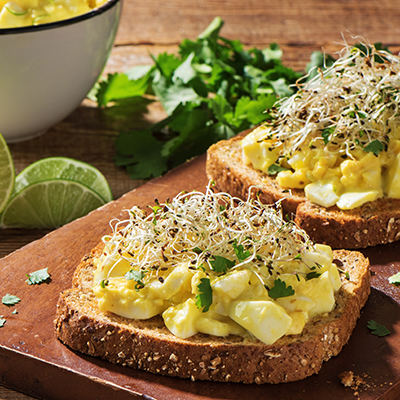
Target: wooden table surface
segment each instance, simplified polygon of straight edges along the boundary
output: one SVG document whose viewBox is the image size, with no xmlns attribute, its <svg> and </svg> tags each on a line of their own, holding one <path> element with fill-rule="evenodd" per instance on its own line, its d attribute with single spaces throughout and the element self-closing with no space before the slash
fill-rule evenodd
<svg viewBox="0 0 400 400">
<path fill-rule="evenodd" d="M 138 64 L 151 64 L 150 54 L 164 52 L 175 52 L 179 43 L 185 38 L 193 39 L 206 28 L 215 16 L 220 16 L 225 22 L 221 35 L 230 39 L 237 39 L 249 46 L 263 48 L 276 41 L 283 50 L 283 62 L 296 70 L 304 70 L 313 50 L 323 50 L 332 54 L 341 48 L 344 41 L 354 44 L 356 35 L 372 43 L 381 42 L 397 53 L 400 49 L 400 3 L 392 0 L 291 0 L 240 0 L 171 0 L 167 2 L 159 0 L 124 0 L 122 17 L 114 48 L 103 74 L 126 70 Z M 17 173 L 32 162 L 48 156 L 67 156 L 87 162 L 100 169 L 108 179 L 115 199 L 145 182 L 130 179 L 124 170 L 116 167 L 113 163 L 115 137 L 120 130 L 139 129 L 161 118 L 163 112 L 157 104 L 152 106 L 144 118 L 140 115 L 133 115 L 129 121 L 113 117 L 105 110 L 99 109 L 86 99 L 77 110 L 42 136 L 25 142 L 9 145 Z M 37 230 L 0 230 L 0 258 L 41 237 L 48 232 Z M 27 400 L 31 397 L 0 386 L 0 400 Z"/>
</svg>

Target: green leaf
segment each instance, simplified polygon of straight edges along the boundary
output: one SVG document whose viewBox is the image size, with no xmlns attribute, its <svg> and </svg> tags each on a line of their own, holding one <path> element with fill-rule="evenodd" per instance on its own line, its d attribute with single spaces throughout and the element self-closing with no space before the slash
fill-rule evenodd
<svg viewBox="0 0 400 400">
<path fill-rule="evenodd" d="M 235 254 L 238 259 L 240 263 L 245 261 L 251 254 L 249 250 L 246 250 L 245 252 L 243 245 L 241 244 L 237 245 L 237 240 L 235 239 L 233 246 Z"/>
<path fill-rule="evenodd" d="M 334 132 L 335 128 L 336 127 L 328 127 L 330 128 L 326 128 L 322 131 L 321 135 L 323 139 L 324 143 L 324 145 L 327 145 L 329 143 L 329 139 L 332 133 Z"/>
<path fill-rule="evenodd" d="M 210 39 L 216 41 L 219 35 L 221 29 L 224 23 L 222 19 L 219 17 L 215 17 L 208 27 L 198 36 L 201 39 Z"/>
<path fill-rule="evenodd" d="M 129 132 L 121 132 L 115 142 L 117 153 L 115 160 L 117 165 L 122 166 L 126 166 L 130 177 L 133 179 L 145 179 L 162 175 L 167 169 L 167 158 L 161 155 L 161 150 L 164 143 L 154 137 L 152 130 L 138 130 Z"/>
<path fill-rule="evenodd" d="M 173 85 L 169 84 L 166 78 L 160 78 L 158 82 L 153 83 L 153 89 L 158 98 L 167 114 L 170 116 L 180 103 L 184 105 L 190 102 L 193 102 L 197 104 L 201 103 L 201 98 L 192 87 L 187 85 L 183 83 L 181 79 L 176 80 Z"/>
<path fill-rule="evenodd" d="M 382 151 L 384 151 L 386 147 L 385 144 L 380 141 L 376 139 L 372 141 L 368 144 L 368 145 L 364 147 L 364 151 L 367 152 L 371 152 L 376 155 L 377 155 Z"/>
<path fill-rule="evenodd" d="M 372 334 L 378 336 L 378 337 L 382 337 L 386 336 L 390 334 L 390 332 L 385 326 L 380 324 L 373 320 L 369 320 L 367 324 L 368 329 L 370 329 Z"/>
<path fill-rule="evenodd" d="M 3 304 L 9 307 L 13 306 L 21 301 L 22 300 L 18 297 L 14 295 L 6 294 L 2 299 L 2 304 Z"/>
<path fill-rule="evenodd" d="M 317 278 L 322 275 L 320 274 L 322 273 L 319 273 L 315 271 L 312 271 L 308 273 L 305 278 L 307 280 L 309 280 Z"/>
<path fill-rule="evenodd" d="M 267 173 L 270 175 L 275 175 L 282 171 L 286 171 L 288 169 L 280 166 L 281 165 L 276 164 L 273 164 L 269 167 L 268 168 Z"/>
<path fill-rule="evenodd" d="M 295 294 L 295 292 L 291 286 L 286 287 L 286 282 L 281 280 L 280 278 L 277 278 L 274 283 L 274 287 L 273 287 L 269 290 L 268 291 L 268 295 L 273 299 L 291 296 Z"/>
<path fill-rule="evenodd" d="M 25 282 L 29 284 L 28 285 L 40 284 L 49 282 L 51 277 L 50 276 L 48 272 L 48 268 L 46 266 L 46 268 L 35 271 L 26 275 L 28 278 Z"/>
<path fill-rule="evenodd" d="M 213 295 L 211 286 L 209 278 L 202 278 L 201 277 L 200 282 L 197 286 L 199 293 L 196 297 L 196 306 L 200 309 L 202 309 L 202 312 L 206 312 L 210 310 L 209 309 L 212 303 L 213 299 Z"/>
<path fill-rule="evenodd" d="M 308 80 L 312 79 L 314 77 L 318 74 L 318 68 L 321 68 L 323 70 L 332 66 L 335 61 L 333 57 L 328 54 L 323 53 L 319 51 L 315 51 L 311 54 L 310 61 L 306 66 L 306 70 L 309 74 L 307 81 Z"/>
<path fill-rule="evenodd" d="M 130 80 L 126 74 L 122 73 L 116 73 L 114 74 L 109 74 L 107 80 L 99 83 L 99 88 L 96 94 L 96 96 L 99 106 L 106 106 L 109 102 L 132 97 L 141 96 L 146 92 L 149 82 L 149 78 L 147 75 L 141 78 L 134 80 Z"/>
<path fill-rule="evenodd" d="M 393 275 L 388 278 L 389 282 L 390 283 L 396 286 L 400 286 L 400 272 L 397 273 Z"/>
<path fill-rule="evenodd" d="M 213 271 L 220 273 L 225 273 L 235 265 L 235 262 L 224 257 L 220 256 L 212 256 L 209 260 L 212 267 Z"/>
<path fill-rule="evenodd" d="M 135 290 L 138 291 L 144 287 L 145 285 L 143 281 L 143 279 L 146 275 L 146 273 L 142 271 L 138 271 L 131 269 L 125 274 L 124 278 L 127 280 L 133 280 L 138 283 L 135 286 Z"/>
<path fill-rule="evenodd" d="M 6 319 L 2 317 L 4 316 L 0 315 L 0 329 L 2 326 L 3 328 L 6 322 Z"/>
</svg>

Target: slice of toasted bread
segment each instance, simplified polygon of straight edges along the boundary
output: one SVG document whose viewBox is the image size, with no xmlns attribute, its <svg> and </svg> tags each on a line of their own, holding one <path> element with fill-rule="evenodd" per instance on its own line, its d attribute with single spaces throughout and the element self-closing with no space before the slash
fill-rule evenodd
<svg viewBox="0 0 400 400">
<path fill-rule="evenodd" d="M 261 201 L 266 204 L 285 199 L 282 204 L 284 211 L 292 217 L 295 216 L 295 222 L 310 235 L 314 242 L 327 244 L 336 249 L 344 248 L 351 249 L 363 248 L 392 242 L 400 239 L 400 199 L 384 197 L 372 202 L 368 202 L 358 208 L 344 211 L 335 206 L 327 208 L 312 203 L 306 198 L 303 190 L 296 189 L 289 192 L 278 185 L 275 178 L 244 164 L 242 160 L 241 136 L 237 136 L 229 140 L 221 141 L 211 146 L 207 153 L 206 173 L 209 179 L 214 181 L 218 190 L 227 192 L 234 196 L 245 199 L 248 195 L 249 186 L 257 186 L 253 193 L 259 192 Z"/>
<path fill-rule="evenodd" d="M 336 307 L 328 314 L 316 317 L 309 321 L 300 335 L 284 336 L 272 345 L 267 345 L 255 339 L 251 341 L 237 336 L 220 337 L 198 334 L 188 339 L 177 338 L 168 331 L 159 315 L 148 320 L 130 320 L 113 314 L 100 311 L 92 288 L 95 266 L 92 260 L 103 250 L 103 245 L 99 245 L 91 254 L 83 259 L 74 274 L 73 287 L 60 295 L 55 322 L 56 335 L 65 344 L 77 351 L 102 358 L 114 363 L 147 371 L 154 373 L 196 380 L 211 380 L 227 382 L 262 383 L 279 383 L 299 380 L 319 372 L 323 363 L 339 353 L 343 346 L 347 343 L 370 291 L 369 261 L 361 253 L 342 250 L 334 251 L 334 259 L 341 269 L 348 272 L 349 280 L 342 275 L 343 284 L 336 296 Z"/>
</svg>

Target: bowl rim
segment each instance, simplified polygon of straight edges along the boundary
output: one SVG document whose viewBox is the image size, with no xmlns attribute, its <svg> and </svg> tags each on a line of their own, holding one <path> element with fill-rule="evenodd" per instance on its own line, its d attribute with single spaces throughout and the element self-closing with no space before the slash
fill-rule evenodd
<svg viewBox="0 0 400 400">
<path fill-rule="evenodd" d="M 15 34 L 22 33 L 39 31 L 57 28 L 74 24 L 84 20 L 92 18 L 105 12 L 115 6 L 118 2 L 122 2 L 122 0 L 107 0 L 105 3 L 86 13 L 71 18 L 53 22 L 42 24 L 25 26 L 21 27 L 4 28 L 0 28 L 0 35 Z"/>
</svg>

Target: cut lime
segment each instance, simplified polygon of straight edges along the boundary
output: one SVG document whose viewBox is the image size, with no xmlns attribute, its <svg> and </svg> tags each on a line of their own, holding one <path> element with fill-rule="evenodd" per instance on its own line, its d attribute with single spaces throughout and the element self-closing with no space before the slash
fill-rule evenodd
<svg viewBox="0 0 400 400">
<path fill-rule="evenodd" d="M 107 181 L 103 174 L 96 168 L 84 162 L 64 157 L 48 157 L 35 162 L 27 167 L 16 177 L 13 196 L 29 185 L 38 182 L 56 179 L 62 179 L 74 181 L 81 183 L 96 192 L 107 202 L 112 201 L 112 195 L 111 190 Z"/>
<path fill-rule="evenodd" d="M 6 205 L 13 190 L 14 184 L 15 174 L 13 162 L 10 152 L 3 136 L 0 133 L 0 214 Z"/>
<path fill-rule="evenodd" d="M 98 195 L 95 191 L 78 182 L 62 179 L 56 179 L 31 184 L 24 188 L 11 199 L 4 210 L 1 221 L 2 227 L 33 228 L 57 228 L 73 220 L 84 216 L 105 203 L 102 197 Z"/>
</svg>

